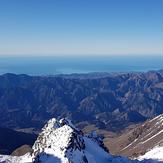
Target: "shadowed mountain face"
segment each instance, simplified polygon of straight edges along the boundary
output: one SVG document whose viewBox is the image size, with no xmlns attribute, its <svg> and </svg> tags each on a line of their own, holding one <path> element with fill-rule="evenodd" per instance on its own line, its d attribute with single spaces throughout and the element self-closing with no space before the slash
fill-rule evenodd
<svg viewBox="0 0 163 163">
<path fill-rule="evenodd" d="M 13 151 L 14 150 L 19 147 L 25 144 L 27 144 L 31 146 L 32 146 L 35 141 L 37 137 L 35 134 L 32 134 L 20 132 L 9 129 L 3 128 L 0 127 L 0 154 L 11 154 Z"/>
<path fill-rule="evenodd" d="M 132 123 L 136 123 L 141 122 L 156 115 L 163 113 L 163 74 L 162 70 L 157 72 L 137 73 L 115 74 L 109 74 L 105 73 L 101 74 L 74 75 L 46 76 L 42 76 L 38 77 L 34 76 L 7 74 L 0 76 L 0 126 L 12 128 L 27 128 L 32 127 L 40 129 L 47 120 L 53 117 L 63 117 L 67 116 L 75 121 L 75 123 L 82 121 L 87 121 L 94 124 L 98 127 L 116 131 L 125 127 Z"/>
</svg>

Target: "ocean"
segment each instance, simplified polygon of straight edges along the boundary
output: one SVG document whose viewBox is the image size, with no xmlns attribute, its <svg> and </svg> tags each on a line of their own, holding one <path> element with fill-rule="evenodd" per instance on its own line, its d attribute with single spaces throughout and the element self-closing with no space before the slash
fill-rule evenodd
<svg viewBox="0 0 163 163">
<path fill-rule="evenodd" d="M 11 73 L 19 74 L 40 75 L 51 75 L 62 74 L 81 73 L 102 72 L 145 72 L 151 70 L 156 70 L 163 69 L 163 55 L 161 56 L 154 56 L 156 55 L 150 56 L 131 56 L 127 55 L 125 56 L 101 56 L 90 57 L 92 56 L 86 57 L 87 56 L 81 57 L 47 57 L 40 57 L 42 56 L 36 57 L 28 57 L 30 56 L 22 57 L 9 57 L 1 56 L 0 59 L 0 74 Z"/>
</svg>

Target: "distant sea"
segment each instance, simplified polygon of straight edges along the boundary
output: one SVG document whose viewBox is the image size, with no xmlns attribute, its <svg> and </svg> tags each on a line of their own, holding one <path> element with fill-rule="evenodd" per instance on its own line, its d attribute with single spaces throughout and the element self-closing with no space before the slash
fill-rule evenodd
<svg viewBox="0 0 163 163">
<path fill-rule="evenodd" d="M 145 72 L 151 70 L 156 70 L 163 69 L 163 55 L 161 56 L 138 56 L 134 55 L 136 56 L 123 56 L 91 57 L 9 57 L 1 56 L 0 59 L 0 74 L 11 73 L 19 74 L 40 75 L 51 75 L 62 74 L 81 73 L 102 72 Z"/>
</svg>

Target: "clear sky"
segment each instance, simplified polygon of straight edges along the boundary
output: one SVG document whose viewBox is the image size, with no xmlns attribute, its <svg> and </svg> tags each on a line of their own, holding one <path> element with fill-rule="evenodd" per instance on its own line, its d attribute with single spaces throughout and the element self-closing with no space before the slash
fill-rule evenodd
<svg viewBox="0 0 163 163">
<path fill-rule="evenodd" d="M 146 54 L 163 54 L 163 0 L 0 0 L 0 55 L 77 55 L 98 55 L 105 54 L 103 55 L 120 54 L 135 54 L 139 55 Z"/>
</svg>

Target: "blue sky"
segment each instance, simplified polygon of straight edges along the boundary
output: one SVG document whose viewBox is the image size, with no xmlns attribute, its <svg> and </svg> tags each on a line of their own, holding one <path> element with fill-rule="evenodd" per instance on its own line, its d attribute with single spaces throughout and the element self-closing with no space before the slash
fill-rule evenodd
<svg viewBox="0 0 163 163">
<path fill-rule="evenodd" d="M 139 55 L 158 54 L 163 55 L 163 0 L 0 0 L 0 55 L 78 55 L 120 55 L 127 54 L 132 55 L 134 54 Z"/>
</svg>

